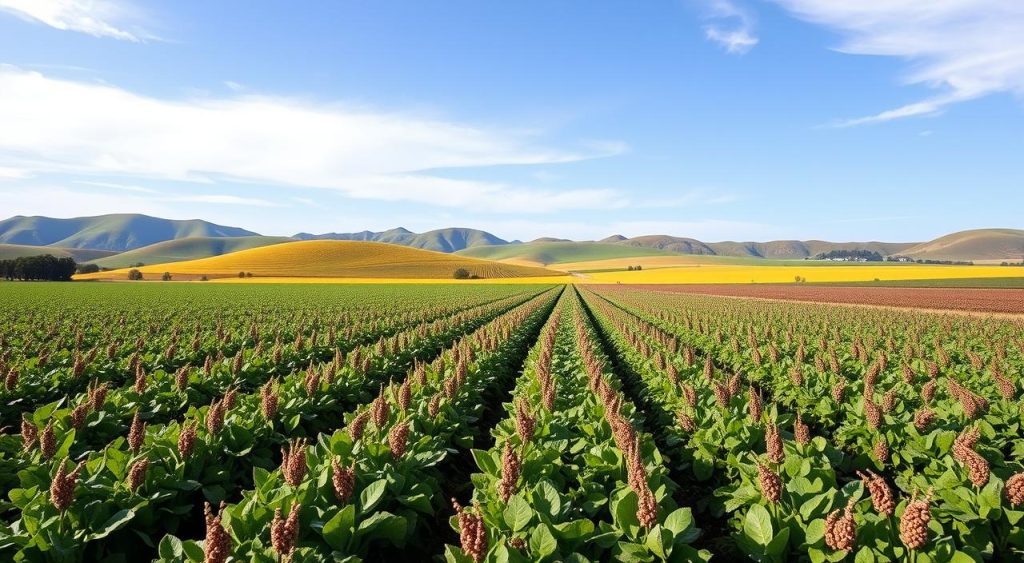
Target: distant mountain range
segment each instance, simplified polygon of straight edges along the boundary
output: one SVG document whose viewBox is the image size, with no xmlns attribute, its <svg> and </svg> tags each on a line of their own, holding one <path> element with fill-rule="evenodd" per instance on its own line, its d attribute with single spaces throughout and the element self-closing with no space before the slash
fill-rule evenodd
<svg viewBox="0 0 1024 563">
<path fill-rule="evenodd" d="M 221 226 L 202 220 L 170 220 L 138 214 L 112 214 L 99 216 L 62 219 L 37 216 L 16 216 L 0 222 L 0 243 L 82 249 L 103 250 L 121 252 L 165 241 L 190 237 L 227 237 L 250 236 L 258 234 L 241 228 Z"/>
<path fill-rule="evenodd" d="M 480 246 L 493 246 L 510 244 L 511 243 L 485 231 L 466 228 L 449 228 L 434 230 L 423 233 L 416 233 L 400 227 L 380 232 L 365 231 L 353 233 L 329 233 L 317 235 L 306 233 L 298 233 L 291 238 L 301 240 L 346 240 L 382 242 L 441 252 L 450 253 Z"/>
<path fill-rule="evenodd" d="M 835 250 L 865 250 L 886 256 L 899 255 L 928 260 L 1021 261 L 1024 257 L 1024 230 L 1006 229 L 984 229 L 955 233 L 927 242 L 842 242 L 785 240 L 764 242 L 704 242 L 696 239 L 666 235 L 651 235 L 628 238 L 617 234 L 597 241 L 573 241 L 548 236 L 529 242 L 507 241 L 485 231 L 467 228 L 449 228 L 417 233 L 401 228 L 378 232 L 369 231 L 319 234 L 298 233 L 290 237 L 263 236 L 248 230 L 197 220 L 170 220 L 138 214 L 116 214 L 68 219 L 17 216 L 0 222 L 0 258 L 49 253 L 59 256 L 74 256 L 79 262 L 92 261 L 101 267 L 114 268 L 140 263 L 151 264 L 196 259 L 298 240 L 341 240 L 380 242 L 445 253 L 456 253 L 486 259 L 551 264 L 638 256 L 689 255 L 788 260 L 808 258 Z"/>
</svg>

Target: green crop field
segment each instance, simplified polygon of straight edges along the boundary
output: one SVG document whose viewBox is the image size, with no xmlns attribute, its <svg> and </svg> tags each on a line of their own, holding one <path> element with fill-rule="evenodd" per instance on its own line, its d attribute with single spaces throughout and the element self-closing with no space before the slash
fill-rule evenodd
<svg viewBox="0 0 1024 563">
<path fill-rule="evenodd" d="M 731 299 L 620 288 L 549 285 L 248 285 L 11 282 L 0 288 L 0 560 L 7 561 L 292 561 L 844 561 L 1009 561 L 1024 558 L 1024 448 L 1021 388 L 1024 348 L 1019 320 Z"/>
</svg>

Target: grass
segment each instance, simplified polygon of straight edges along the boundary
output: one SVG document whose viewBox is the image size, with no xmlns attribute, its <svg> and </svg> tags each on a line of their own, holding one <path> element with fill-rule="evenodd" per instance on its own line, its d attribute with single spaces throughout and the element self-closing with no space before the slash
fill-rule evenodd
<svg viewBox="0 0 1024 563">
<path fill-rule="evenodd" d="M 434 280 L 451 279 L 456 269 L 463 268 L 482 278 L 560 277 L 564 274 L 550 270 L 485 261 L 463 256 L 440 253 L 381 243 L 348 241 L 315 240 L 284 243 L 261 247 L 203 259 L 147 266 L 138 268 L 147 279 L 158 279 L 162 273 L 169 272 L 176 280 L 190 280 L 206 276 L 210 278 L 236 278 L 239 272 L 251 272 L 256 278 L 329 278 L 340 279 L 355 278 L 381 280 L 404 279 L 427 279 Z M 128 268 L 114 271 L 77 276 L 76 279 L 107 279 L 122 280 L 127 278 Z"/>
<path fill-rule="evenodd" d="M 52 247 L 15 244 L 0 244 L 0 260 L 43 255 L 49 254 L 59 258 L 66 257 L 72 257 L 79 263 L 111 256 L 117 254 L 111 251 L 84 249 Z"/>
<path fill-rule="evenodd" d="M 487 247 L 478 247 L 459 251 L 457 255 L 493 260 L 515 260 L 544 265 L 554 265 L 562 263 L 589 261 L 646 256 L 682 256 L 675 253 L 649 248 L 591 242 L 540 242 Z"/>
</svg>

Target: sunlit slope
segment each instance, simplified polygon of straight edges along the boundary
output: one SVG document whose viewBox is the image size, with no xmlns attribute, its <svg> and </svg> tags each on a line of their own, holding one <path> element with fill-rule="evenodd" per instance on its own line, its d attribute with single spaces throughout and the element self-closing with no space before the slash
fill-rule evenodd
<svg viewBox="0 0 1024 563">
<path fill-rule="evenodd" d="M 456 269 L 465 268 L 470 274 L 486 278 L 504 278 L 558 276 L 562 273 L 544 269 L 512 265 L 382 243 L 354 241 L 315 240 L 291 242 L 261 247 L 203 259 L 140 267 L 139 269 L 147 279 L 154 279 L 167 271 L 178 279 L 192 279 L 204 275 L 211 278 L 237 276 L 239 272 L 250 272 L 257 278 L 276 277 L 431 279 L 451 279 Z M 80 276 L 75 279 L 126 279 L 128 269 Z"/>
<path fill-rule="evenodd" d="M 292 239 L 285 237 L 252 236 L 242 237 L 191 237 L 161 242 L 93 261 L 92 262 L 101 267 L 111 269 L 128 267 L 140 263 L 148 265 L 201 259 L 264 246 L 292 241 Z"/>
<path fill-rule="evenodd" d="M 980 229 L 953 233 L 906 250 L 905 254 L 918 259 L 973 261 L 1009 261 L 1018 262 L 1024 259 L 1024 230 L 1010 229 Z"/>
<path fill-rule="evenodd" d="M 642 256 L 658 256 L 677 255 L 671 252 L 657 249 L 595 242 L 565 242 L 536 242 L 472 248 L 457 252 L 461 256 L 469 256 L 491 260 L 514 261 L 521 263 L 533 263 L 541 265 L 554 265 L 562 263 L 612 259 Z"/>
</svg>

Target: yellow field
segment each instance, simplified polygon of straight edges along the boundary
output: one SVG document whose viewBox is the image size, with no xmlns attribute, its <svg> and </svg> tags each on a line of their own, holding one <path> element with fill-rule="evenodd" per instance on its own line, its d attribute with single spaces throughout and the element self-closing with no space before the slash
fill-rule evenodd
<svg viewBox="0 0 1024 563">
<path fill-rule="evenodd" d="M 267 284 L 280 283 L 319 284 L 446 284 L 557 284 L 573 283 L 579 279 L 566 275 L 561 276 L 493 278 L 471 280 L 457 280 L 449 278 L 440 279 L 436 278 L 342 278 L 320 277 L 280 277 L 248 278 L 244 279 L 233 277 L 211 279 L 210 283 L 263 283 Z"/>
<path fill-rule="evenodd" d="M 138 267 L 146 279 L 159 279 L 164 272 L 169 272 L 178 281 L 194 280 L 206 275 L 209 279 L 224 278 L 237 278 L 239 272 L 251 272 L 256 280 L 264 278 L 368 278 L 376 280 L 387 279 L 426 279 L 433 281 L 451 279 L 455 270 L 461 267 L 482 278 L 563 277 L 563 273 L 545 269 L 520 266 L 375 242 L 318 240 L 293 242 L 256 248 L 203 259 Z M 128 268 L 108 272 L 80 275 L 74 279 L 88 280 L 93 279 L 122 280 L 127 278 Z"/>
<path fill-rule="evenodd" d="M 552 264 L 547 268 L 563 271 L 579 271 L 624 268 L 640 265 L 644 268 L 661 268 L 677 266 L 689 266 L 695 264 L 706 263 L 710 260 L 706 257 L 694 255 L 681 255 L 677 256 L 645 256 L 597 260 Z"/>
<path fill-rule="evenodd" d="M 818 266 L 746 266 L 695 264 L 689 266 L 654 269 L 631 272 L 627 271 L 601 272 L 580 275 L 583 282 L 590 283 L 683 284 L 752 283 L 792 283 L 796 275 L 805 278 L 807 282 L 837 282 L 911 280 L 977 278 L 1020 277 L 1021 271 L 1016 268 L 993 266 L 951 266 L 929 265 L 872 266 L 856 265 Z"/>
</svg>

